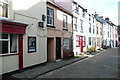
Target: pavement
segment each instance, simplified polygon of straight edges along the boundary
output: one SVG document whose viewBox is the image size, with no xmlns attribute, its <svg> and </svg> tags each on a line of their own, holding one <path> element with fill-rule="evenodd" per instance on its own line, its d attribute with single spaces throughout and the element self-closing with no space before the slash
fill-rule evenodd
<svg viewBox="0 0 120 80">
<path fill-rule="evenodd" d="M 12 79 L 13 80 L 13 79 L 17 80 L 26 79 L 33 79 L 39 76 L 43 75 L 47 73 L 55 70 L 66 66 L 76 62 L 84 59 L 88 57 L 89 56 L 82 56 L 78 58 L 71 58 L 67 59 L 54 62 L 48 62 L 44 65 L 36 66 L 37 67 L 28 68 L 28 69 L 21 72 L 17 72 L 9 76 L 8 76 L 2 80 L 7 80 L 10 79 L 8 80 Z"/>
</svg>

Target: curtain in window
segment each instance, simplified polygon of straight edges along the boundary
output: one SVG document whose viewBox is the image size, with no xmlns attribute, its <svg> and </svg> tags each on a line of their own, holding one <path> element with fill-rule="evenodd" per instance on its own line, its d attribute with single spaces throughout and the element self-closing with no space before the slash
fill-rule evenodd
<svg viewBox="0 0 120 80">
<path fill-rule="evenodd" d="M 17 35 L 10 35 L 10 39 L 11 43 L 10 44 L 11 48 L 10 52 L 12 53 L 16 53 L 17 51 Z"/>
</svg>

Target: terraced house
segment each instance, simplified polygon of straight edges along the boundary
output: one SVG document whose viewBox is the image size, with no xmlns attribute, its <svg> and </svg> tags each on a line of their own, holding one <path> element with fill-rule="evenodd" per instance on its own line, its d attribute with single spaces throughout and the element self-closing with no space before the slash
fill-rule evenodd
<svg viewBox="0 0 120 80">
<path fill-rule="evenodd" d="M 73 56 L 72 47 L 72 16 L 73 16 L 71 12 L 71 8 L 68 7 L 71 6 L 72 3 L 68 2 L 70 3 L 67 3 L 67 5 L 63 5 L 66 3 L 57 1 L 50 0 L 52 1 L 48 0 L 47 3 L 47 43 L 48 49 L 47 47 L 48 57 L 48 61 L 53 61 L 58 60 L 69 57 L 69 56 Z"/>
<path fill-rule="evenodd" d="M 73 48 L 74 56 L 77 56 L 82 55 L 80 54 L 87 50 L 86 47 L 87 49 L 87 9 L 84 8 L 76 2 L 74 1 L 73 0 L 72 7 L 72 13 L 74 14 L 73 19 Z"/>
</svg>

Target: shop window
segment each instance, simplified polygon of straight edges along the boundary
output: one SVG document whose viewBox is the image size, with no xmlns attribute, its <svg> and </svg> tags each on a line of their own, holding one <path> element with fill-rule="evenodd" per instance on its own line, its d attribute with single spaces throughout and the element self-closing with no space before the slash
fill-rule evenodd
<svg viewBox="0 0 120 80">
<path fill-rule="evenodd" d="M 0 52 L 2 52 L 0 54 L 7 54 L 14 53 L 18 53 L 18 35 L 16 34 L 0 34 L 0 43 L 2 48 Z"/>
<path fill-rule="evenodd" d="M 36 52 L 36 37 L 28 37 L 28 53 L 35 52 Z"/>
<path fill-rule="evenodd" d="M 70 41 L 69 38 L 64 38 L 64 50 L 69 50 L 69 45 Z"/>
</svg>

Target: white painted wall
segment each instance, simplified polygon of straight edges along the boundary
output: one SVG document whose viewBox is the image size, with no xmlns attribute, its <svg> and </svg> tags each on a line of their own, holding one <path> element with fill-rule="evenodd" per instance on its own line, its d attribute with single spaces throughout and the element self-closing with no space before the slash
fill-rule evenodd
<svg viewBox="0 0 120 80">
<path fill-rule="evenodd" d="M 38 22 L 41 22 L 39 21 L 43 22 L 42 19 L 42 14 L 46 15 L 46 4 L 45 0 L 31 0 L 27 1 L 29 0 L 25 1 L 25 2 L 21 0 L 21 1 L 16 2 L 16 3 L 14 1 L 13 6 L 14 14 L 13 19 L 17 21 L 26 23 L 30 26 L 27 26 L 26 31 L 26 33 L 23 38 L 23 59 L 24 67 L 28 67 L 33 65 L 42 63 L 47 61 L 47 35 L 46 24 L 46 20 L 44 23 L 44 28 L 41 28 L 38 26 Z M 37 51 L 32 53 L 28 53 L 28 36 L 32 36 L 36 37 L 36 42 L 37 40 L 36 45 Z M 17 5 L 15 4 L 17 3 L 19 2 L 19 4 Z M 18 7 L 21 5 L 22 5 L 22 7 Z M 24 2 L 24 4 L 22 3 Z"/>
</svg>

